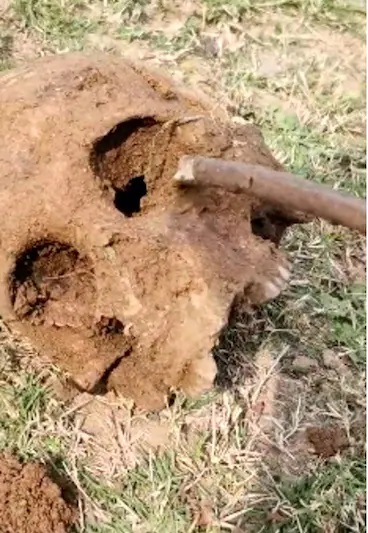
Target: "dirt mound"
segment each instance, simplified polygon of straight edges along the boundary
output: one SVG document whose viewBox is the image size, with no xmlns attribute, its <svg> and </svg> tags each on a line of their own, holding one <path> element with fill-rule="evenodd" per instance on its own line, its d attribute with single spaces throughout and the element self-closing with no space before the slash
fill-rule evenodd
<svg viewBox="0 0 368 533">
<path fill-rule="evenodd" d="M 72 54 L 39 60 L 27 68 L 0 76 L 0 134 L 3 140 L 0 150 L 0 213 L 2 220 L 0 251 L 0 314 L 33 342 L 37 349 L 68 372 L 81 389 L 90 391 L 115 389 L 134 399 L 141 407 L 161 407 L 170 388 L 179 388 L 194 395 L 211 386 L 217 370 L 210 353 L 236 299 L 254 305 L 277 295 L 289 277 L 283 254 L 275 247 L 288 224 L 295 220 L 291 214 L 277 212 L 248 196 L 219 191 L 180 191 L 172 184 L 179 158 L 186 153 L 234 159 L 281 168 L 264 145 L 260 132 L 248 125 L 234 127 L 223 112 L 174 86 L 162 76 L 112 56 Z"/>
<path fill-rule="evenodd" d="M 0 457 L 0 531 L 6 533 L 66 533 L 75 521 L 76 517 L 75 511 L 63 499 L 60 488 L 47 476 L 45 469 L 42 465 L 35 463 L 30 463 L 22 465 L 14 458 L 3 453 Z"/>
<path fill-rule="evenodd" d="M 349 442 L 345 431 L 340 427 L 331 425 L 326 427 L 310 427 L 306 429 L 306 437 L 308 441 L 313 447 L 316 454 L 322 457 L 327 458 L 335 456 L 338 453 L 343 451 L 349 447 Z"/>
</svg>

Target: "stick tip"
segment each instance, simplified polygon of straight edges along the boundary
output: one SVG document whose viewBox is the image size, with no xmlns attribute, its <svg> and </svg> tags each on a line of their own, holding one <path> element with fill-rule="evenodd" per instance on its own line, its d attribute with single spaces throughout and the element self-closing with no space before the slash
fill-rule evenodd
<svg viewBox="0 0 368 533">
<path fill-rule="evenodd" d="M 175 182 L 179 185 L 193 184 L 195 181 L 193 170 L 193 166 L 194 158 L 191 156 L 186 155 L 181 157 L 178 165 L 178 169 L 173 178 L 174 182 Z"/>
</svg>

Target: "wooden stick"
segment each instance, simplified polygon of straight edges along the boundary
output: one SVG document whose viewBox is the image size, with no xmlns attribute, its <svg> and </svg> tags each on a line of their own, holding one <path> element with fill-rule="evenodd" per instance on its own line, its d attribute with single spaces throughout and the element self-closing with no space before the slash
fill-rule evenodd
<svg viewBox="0 0 368 533">
<path fill-rule="evenodd" d="M 267 203 L 286 210 L 300 211 L 326 220 L 333 224 L 340 225 L 357 230 L 364 235 L 366 231 L 366 201 L 331 189 L 323 185 L 305 180 L 290 173 L 276 171 L 265 167 L 237 162 L 198 156 L 185 156 L 180 159 L 178 170 L 173 179 L 181 186 L 206 186 L 222 188 L 237 193 L 246 193 L 254 196 Z"/>
</svg>

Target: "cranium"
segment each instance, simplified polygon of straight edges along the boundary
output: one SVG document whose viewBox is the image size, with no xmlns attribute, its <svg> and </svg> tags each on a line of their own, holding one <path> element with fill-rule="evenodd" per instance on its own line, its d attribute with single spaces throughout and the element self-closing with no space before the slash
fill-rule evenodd
<svg viewBox="0 0 368 533">
<path fill-rule="evenodd" d="M 67 372 L 80 388 L 91 391 L 102 387 L 118 390 L 144 408 L 161 408 L 170 389 L 181 389 L 188 394 L 197 394 L 211 387 L 217 371 L 211 353 L 236 298 L 255 305 L 277 295 L 288 279 L 287 263 L 276 245 L 286 226 L 294 220 L 285 213 L 277 213 L 250 197 L 212 190 L 180 191 L 171 182 L 179 159 L 184 154 L 199 154 L 241 160 L 280 169 L 253 126 L 231 124 L 223 111 L 178 88 L 160 75 L 112 56 L 74 54 L 44 59 L 0 77 L 1 183 L 0 314 L 40 351 Z"/>
</svg>

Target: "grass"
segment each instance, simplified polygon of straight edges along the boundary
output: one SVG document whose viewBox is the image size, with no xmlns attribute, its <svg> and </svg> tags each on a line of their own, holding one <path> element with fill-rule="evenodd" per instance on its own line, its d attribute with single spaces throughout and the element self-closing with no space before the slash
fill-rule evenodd
<svg viewBox="0 0 368 533">
<path fill-rule="evenodd" d="M 11 66 L 11 58 L 12 54 L 13 40 L 11 34 L 1 28 L 0 29 L 0 71 L 9 69 Z"/>
<path fill-rule="evenodd" d="M 293 229 L 282 243 L 294 268 L 291 284 L 281 297 L 254 313 L 235 315 L 215 354 L 220 368 L 219 389 L 193 402 L 180 397 L 175 404 L 158 415 L 143 417 L 128 406 L 117 437 L 106 441 L 103 429 L 91 435 L 84 427 L 87 406 L 60 402 L 51 390 L 48 382 L 55 374 L 55 369 L 29 370 L 29 356 L 4 328 L 0 336 L 0 448 L 12 450 L 24 460 L 36 458 L 50 465 L 75 485 L 81 506 L 79 530 L 89 532 L 243 532 L 364 532 L 365 474 L 365 241 L 354 233 L 317 220 L 310 225 Z M 251 122 L 261 128 L 269 147 L 288 169 L 302 176 L 363 197 L 365 193 L 365 118 L 364 2 L 343 0 L 207 0 L 188 2 L 184 12 L 182 4 L 167 1 L 15 0 L 0 20 L 0 69 L 8 69 L 23 58 L 17 42 L 26 38 L 36 55 L 103 46 L 104 36 L 109 38 L 108 47 L 121 51 L 137 44 L 172 72 L 179 73 L 188 84 L 197 85 L 227 105 L 238 121 Z M 303 437 L 305 427 L 329 423 L 345 428 L 351 447 L 340 456 L 325 460 L 317 459 L 306 447 Z M 144 422 L 166 429 L 169 436 L 164 446 L 141 449 L 133 431 Z M 292 361 L 301 354 L 317 362 L 317 370 L 296 374 Z M 107 398 L 100 419 L 115 420 Z"/>
<path fill-rule="evenodd" d="M 15 15 L 22 23 L 25 29 L 36 32 L 45 44 L 51 43 L 57 50 L 74 49 L 78 49 L 83 47 L 83 41 L 86 34 L 94 29 L 95 24 L 90 21 L 83 13 L 83 3 L 77 0 L 69 0 L 65 1 L 61 0 L 16 0 L 13 5 Z"/>
<path fill-rule="evenodd" d="M 310 533 L 324 531 L 327 525 L 333 526 L 340 521 L 340 531 L 363 531 L 365 526 L 365 518 L 364 507 L 366 482 L 365 477 L 365 463 L 361 460 L 353 460 L 349 459 L 331 464 L 313 474 L 291 483 L 284 483 L 281 487 L 278 483 L 274 483 L 275 503 L 270 515 L 273 519 L 273 525 L 270 527 L 271 531 L 301 531 Z"/>
</svg>

